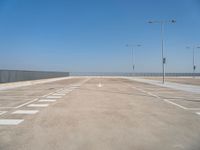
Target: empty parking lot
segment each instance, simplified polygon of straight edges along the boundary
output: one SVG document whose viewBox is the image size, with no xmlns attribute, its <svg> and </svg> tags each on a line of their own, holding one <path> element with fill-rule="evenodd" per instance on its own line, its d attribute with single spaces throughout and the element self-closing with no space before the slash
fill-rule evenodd
<svg viewBox="0 0 200 150">
<path fill-rule="evenodd" d="M 51 150 L 67 150 L 65 149 L 74 150 L 81 149 L 94 150 L 131 150 L 135 149 L 140 150 L 146 149 L 151 150 L 159 149 L 166 150 L 199 150 L 200 146 L 199 142 L 200 136 L 200 93 L 193 93 L 154 85 L 131 80 L 127 78 L 117 77 L 77 77 L 53 82 L 2 90 L 0 92 L 0 149 L 11 150 L 18 150 L 37 149 L 42 150 L 46 149 Z"/>
</svg>

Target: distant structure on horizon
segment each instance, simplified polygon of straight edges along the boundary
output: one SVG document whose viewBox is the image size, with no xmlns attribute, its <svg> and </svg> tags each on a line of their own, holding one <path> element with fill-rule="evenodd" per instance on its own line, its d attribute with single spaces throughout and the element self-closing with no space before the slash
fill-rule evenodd
<svg viewBox="0 0 200 150">
<path fill-rule="evenodd" d="M 128 73 L 124 72 L 70 72 L 70 76 L 161 76 L 164 74 L 160 73 L 134 73 L 126 72 Z M 194 74 L 192 73 L 166 73 L 166 76 L 193 76 Z M 195 73 L 195 77 L 196 76 L 200 76 L 200 73 Z"/>
</svg>

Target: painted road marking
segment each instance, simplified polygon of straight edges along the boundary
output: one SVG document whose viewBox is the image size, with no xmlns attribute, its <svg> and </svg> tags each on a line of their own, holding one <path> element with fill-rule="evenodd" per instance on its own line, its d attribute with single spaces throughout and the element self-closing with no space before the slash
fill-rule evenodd
<svg viewBox="0 0 200 150">
<path fill-rule="evenodd" d="M 31 101 L 29 101 L 14 108 L 19 108 L 31 103 L 37 101 L 39 99 L 37 98 Z"/>
<path fill-rule="evenodd" d="M 71 86 L 81 86 L 81 84 L 71 84 Z"/>
<path fill-rule="evenodd" d="M 10 107 L 13 108 L 19 108 L 29 104 L 38 100 L 38 98 L 35 99 L 30 101 L 29 101 L 20 105 L 16 107 Z M 55 92 L 51 92 L 51 93 L 44 95 L 41 97 L 45 97 L 50 95 L 54 93 Z M 58 92 L 62 90 L 63 89 L 59 89 L 59 90 L 56 91 Z"/>
<path fill-rule="evenodd" d="M 63 88 L 62 88 L 60 89 L 59 89 L 54 92 L 52 92 L 42 96 L 43 97 L 45 97 L 55 93 L 59 92 L 63 90 Z"/>
<path fill-rule="evenodd" d="M 56 96 L 65 96 L 67 94 L 61 93 L 56 93 L 52 95 Z"/>
<path fill-rule="evenodd" d="M 64 91 L 72 91 L 74 89 L 72 89 L 67 88 L 67 89 L 62 90 Z"/>
<path fill-rule="evenodd" d="M 69 94 L 71 92 L 63 92 L 60 94 Z"/>
<path fill-rule="evenodd" d="M 80 85 L 77 84 L 72 84 L 69 86 L 80 87 L 82 85 L 78 84 Z"/>
<path fill-rule="evenodd" d="M 74 90 L 70 90 L 66 89 L 68 90 L 64 90 L 54 93 L 54 94 L 58 93 L 56 94 L 66 94 Z"/>
<path fill-rule="evenodd" d="M 200 115 L 200 112 L 196 112 L 197 115 Z"/>
<path fill-rule="evenodd" d="M 160 97 L 156 95 L 151 93 L 152 92 L 148 92 L 146 93 L 154 97 L 159 98 L 160 98 Z"/>
<path fill-rule="evenodd" d="M 68 88 L 71 89 L 75 89 L 80 87 L 72 86 Z"/>
<path fill-rule="evenodd" d="M 48 96 L 45 98 L 49 98 L 52 99 L 50 98 L 55 99 L 59 99 L 63 97 L 60 96 Z"/>
<path fill-rule="evenodd" d="M 50 92 L 52 93 L 49 93 L 45 95 L 41 96 L 44 97 L 49 96 L 50 95 L 54 93 L 55 92 Z"/>
<path fill-rule="evenodd" d="M 50 105 L 48 104 L 32 104 L 28 105 L 28 107 L 46 107 Z"/>
<path fill-rule="evenodd" d="M 69 88 L 69 90 L 73 91 L 74 90 L 77 88 Z"/>
<path fill-rule="evenodd" d="M 8 111 L 0 111 L 0 115 L 2 115 L 6 113 Z"/>
<path fill-rule="evenodd" d="M 183 106 L 173 102 L 166 99 L 161 99 L 164 100 L 166 102 L 176 106 L 185 110 L 187 109 L 187 108 Z"/>
<path fill-rule="evenodd" d="M 24 121 L 23 119 L 0 119 L 0 125 L 17 125 Z"/>
<path fill-rule="evenodd" d="M 18 110 L 12 113 L 13 114 L 27 114 L 27 115 L 31 114 L 35 114 L 39 112 L 38 110 Z"/>
<path fill-rule="evenodd" d="M 59 92 L 59 93 L 72 92 L 74 90 L 66 90 Z"/>
<path fill-rule="evenodd" d="M 200 110 L 200 108 L 187 108 L 187 110 Z"/>
<path fill-rule="evenodd" d="M 97 86 L 100 88 L 103 86 L 100 82 Z"/>
<path fill-rule="evenodd" d="M 71 86 L 68 88 L 79 88 L 81 86 Z"/>
<path fill-rule="evenodd" d="M 142 89 L 134 87 L 131 87 L 142 92 L 151 96 L 155 97 L 164 101 L 168 103 L 176 106 L 185 110 L 189 109 L 185 107 L 176 103 L 166 99 L 163 99 L 157 95 L 150 92 L 148 92 Z"/>
<path fill-rule="evenodd" d="M 39 102 L 55 102 L 57 100 L 53 99 L 43 99 L 39 100 Z"/>
<path fill-rule="evenodd" d="M 57 94 L 65 94 L 65 95 L 69 93 L 70 92 L 60 92 Z"/>
</svg>

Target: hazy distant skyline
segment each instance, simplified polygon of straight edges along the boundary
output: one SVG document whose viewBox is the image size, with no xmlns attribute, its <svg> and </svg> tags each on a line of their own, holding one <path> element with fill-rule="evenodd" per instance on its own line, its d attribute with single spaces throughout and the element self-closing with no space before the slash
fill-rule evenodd
<svg viewBox="0 0 200 150">
<path fill-rule="evenodd" d="M 161 51 L 160 26 L 155 24 L 147 24 L 148 20 L 166 20 L 173 19 L 177 20 L 177 24 L 169 24 L 164 27 L 165 50 L 167 59 L 167 72 L 192 72 L 192 50 L 186 49 L 186 46 L 200 46 L 200 1 L 196 0 L 139 0 L 19 0 L 0 0 L 0 7 L 0 69 L 40 70 L 53 71 L 88 72 L 132 72 L 131 53 L 131 49 L 124 46 L 127 44 L 140 44 L 143 46 L 136 49 L 136 72 L 161 72 Z M 196 72 L 200 72 L 200 49 L 196 49 L 196 62 L 197 68 Z"/>
</svg>

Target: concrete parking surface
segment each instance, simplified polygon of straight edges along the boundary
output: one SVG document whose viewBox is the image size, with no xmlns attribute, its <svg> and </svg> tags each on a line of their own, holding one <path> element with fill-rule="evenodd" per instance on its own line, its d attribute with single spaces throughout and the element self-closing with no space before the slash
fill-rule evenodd
<svg viewBox="0 0 200 150">
<path fill-rule="evenodd" d="M 172 82 L 191 85 L 196 85 L 200 86 L 200 77 L 198 76 L 196 77 L 165 77 L 165 81 L 168 82 Z M 162 81 L 162 77 L 144 77 L 147 79 L 155 80 Z"/>
<path fill-rule="evenodd" d="M 0 91 L 0 149 L 5 150 L 162 150 L 200 150 L 200 93 L 193 93 L 177 90 L 167 88 L 122 78 L 90 77 L 77 77 L 59 81 L 9 89 Z"/>
</svg>

